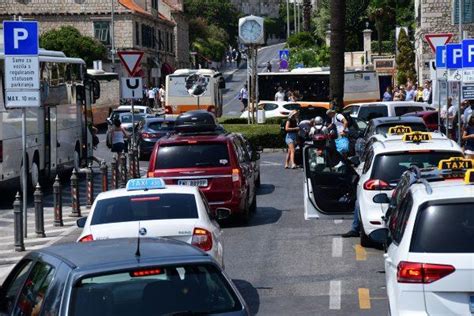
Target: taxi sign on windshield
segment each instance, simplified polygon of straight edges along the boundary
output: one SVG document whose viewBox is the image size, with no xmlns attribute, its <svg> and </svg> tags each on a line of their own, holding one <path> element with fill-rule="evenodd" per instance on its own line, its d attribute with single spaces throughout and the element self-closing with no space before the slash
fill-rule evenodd
<svg viewBox="0 0 474 316">
<path fill-rule="evenodd" d="M 438 168 L 438 169 L 445 170 L 463 170 L 470 169 L 474 168 L 474 161 L 472 160 L 460 157 L 451 157 L 450 159 L 446 159 L 439 161 Z"/>
<path fill-rule="evenodd" d="M 390 127 L 388 131 L 388 134 L 395 135 L 400 135 L 405 134 L 413 132 L 412 131 L 411 127 L 402 125 L 398 125 L 396 126 Z"/>
<path fill-rule="evenodd" d="M 127 191 L 146 190 L 159 189 L 163 189 L 165 188 L 165 184 L 162 178 L 145 178 L 143 179 L 132 179 L 127 182 L 126 189 Z"/>
<path fill-rule="evenodd" d="M 413 132 L 405 134 L 404 135 L 402 139 L 405 142 L 410 142 L 419 143 L 424 141 L 428 141 L 432 139 L 431 133 L 423 132 Z"/>
<path fill-rule="evenodd" d="M 464 181 L 467 184 L 474 184 L 474 169 L 469 169 L 471 170 L 467 170 L 465 174 Z"/>
</svg>

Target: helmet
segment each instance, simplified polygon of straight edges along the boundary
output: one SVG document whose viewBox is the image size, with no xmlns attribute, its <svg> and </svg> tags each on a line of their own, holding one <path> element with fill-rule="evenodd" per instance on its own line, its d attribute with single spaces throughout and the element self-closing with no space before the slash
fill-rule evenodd
<svg viewBox="0 0 474 316">
<path fill-rule="evenodd" d="M 321 116 L 317 116 L 316 118 L 315 116 L 314 124 L 317 125 L 323 125 L 324 123 L 324 122 Z"/>
<path fill-rule="evenodd" d="M 313 135 L 313 145 L 317 147 L 317 148 L 321 148 L 325 147 L 327 139 L 326 135 L 322 134 L 317 134 Z"/>
</svg>

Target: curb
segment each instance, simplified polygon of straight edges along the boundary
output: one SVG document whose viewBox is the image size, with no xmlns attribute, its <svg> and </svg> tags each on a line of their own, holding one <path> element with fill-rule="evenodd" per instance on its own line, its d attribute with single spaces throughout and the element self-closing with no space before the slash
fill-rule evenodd
<svg viewBox="0 0 474 316">
<path fill-rule="evenodd" d="M 262 152 L 265 153 L 274 153 L 281 152 L 285 152 L 288 150 L 281 148 L 264 148 Z"/>
</svg>

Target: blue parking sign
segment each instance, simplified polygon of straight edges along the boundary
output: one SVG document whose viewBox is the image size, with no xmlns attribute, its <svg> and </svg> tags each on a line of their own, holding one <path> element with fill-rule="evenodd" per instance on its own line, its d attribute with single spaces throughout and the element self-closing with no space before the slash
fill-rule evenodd
<svg viewBox="0 0 474 316">
<path fill-rule="evenodd" d="M 466 39 L 462 41 L 463 53 L 463 68 L 474 68 L 474 39 Z"/>
<path fill-rule="evenodd" d="M 442 69 L 446 68 L 446 46 L 437 46 L 436 49 L 436 68 L 438 68 Z"/>
<path fill-rule="evenodd" d="M 446 45 L 446 65 L 447 69 L 461 69 L 462 67 L 462 44 L 458 43 L 451 43 Z"/>
<path fill-rule="evenodd" d="M 21 56 L 34 55 L 38 55 L 39 49 L 38 26 L 38 21 L 3 21 L 4 47 L 5 55 L 16 55 Z"/>
</svg>

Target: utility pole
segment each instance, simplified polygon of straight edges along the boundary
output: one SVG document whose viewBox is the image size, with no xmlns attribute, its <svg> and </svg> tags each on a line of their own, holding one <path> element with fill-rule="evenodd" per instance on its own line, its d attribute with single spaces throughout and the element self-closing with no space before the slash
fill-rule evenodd
<svg viewBox="0 0 474 316">
<path fill-rule="evenodd" d="M 114 20 L 115 6 L 114 1 L 116 0 L 111 0 L 111 22 L 110 26 L 111 46 L 111 66 L 112 72 L 115 72 L 115 52 L 116 54 L 115 47 L 114 28 Z"/>
<path fill-rule="evenodd" d="M 286 0 L 287 8 L 286 7 L 287 11 L 287 40 L 290 36 L 290 20 L 289 11 L 290 13 L 289 4 L 289 0 Z"/>
<path fill-rule="evenodd" d="M 296 0 L 293 0 L 294 8 L 294 34 L 298 33 L 297 32 L 297 7 Z"/>
</svg>

